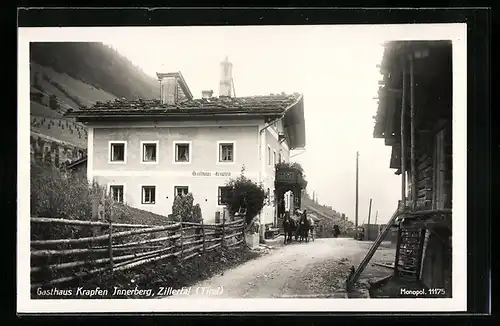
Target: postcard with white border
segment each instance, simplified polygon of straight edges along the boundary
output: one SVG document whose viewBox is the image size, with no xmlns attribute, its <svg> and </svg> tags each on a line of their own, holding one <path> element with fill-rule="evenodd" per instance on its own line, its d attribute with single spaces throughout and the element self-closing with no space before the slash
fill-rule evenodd
<svg viewBox="0 0 500 326">
<path fill-rule="evenodd" d="M 189 312 L 302 311 L 333 312 L 465 311 L 467 302 L 466 171 L 466 70 L 466 24 L 410 24 L 406 25 L 323 25 L 279 26 L 19 28 L 18 59 L 18 201 L 17 304 L 19 313 L 73 312 Z"/>
</svg>

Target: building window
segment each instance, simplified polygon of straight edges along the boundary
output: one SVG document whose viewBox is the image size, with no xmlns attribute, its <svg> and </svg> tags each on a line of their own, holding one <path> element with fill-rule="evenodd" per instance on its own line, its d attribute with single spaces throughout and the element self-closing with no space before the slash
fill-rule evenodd
<svg viewBox="0 0 500 326">
<path fill-rule="evenodd" d="M 271 165 L 271 149 L 269 145 L 268 147 L 268 154 L 267 152 L 268 156 L 267 154 L 268 158 L 268 165 Z"/>
<path fill-rule="evenodd" d="M 110 142 L 110 146 L 109 161 L 113 163 L 125 163 L 126 153 L 126 142 L 120 141 L 121 142 L 116 141 L 114 142 Z"/>
<path fill-rule="evenodd" d="M 182 197 L 183 196 L 187 195 L 189 192 L 189 187 L 187 186 L 175 186 L 174 189 L 174 193 L 175 197 L 180 196 Z"/>
<path fill-rule="evenodd" d="M 229 142 L 225 143 L 219 143 L 219 162 L 234 162 L 234 143 L 230 143 Z"/>
<path fill-rule="evenodd" d="M 190 162 L 191 154 L 191 148 L 190 143 L 184 142 L 177 142 L 179 143 L 175 143 L 174 150 L 175 148 L 175 162 L 185 163 L 189 163 Z"/>
<path fill-rule="evenodd" d="M 272 163 L 273 161 L 273 166 L 277 165 L 276 164 L 276 152 L 274 149 L 273 154 L 273 160 Z"/>
<path fill-rule="evenodd" d="M 282 157 L 280 152 L 278 155 L 278 163 L 281 163 L 282 161 Z"/>
<path fill-rule="evenodd" d="M 142 162 L 145 163 L 157 163 L 158 161 L 158 142 L 141 142 L 142 146 Z"/>
<path fill-rule="evenodd" d="M 122 185 L 111 185 L 109 189 L 109 193 L 114 202 L 123 203 L 124 201 L 124 186 Z"/>
<path fill-rule="evenodd" d="M 218 189 L 218 205 L 222 206 L 227 204 L 229 199 L 229 192 L 231 188 L 227 186 L 219 186 Z"/>
<path fill-rule="evenodd" d="M 155 186 L 142 186 L 142 204 L 155 204 L 155 200 L 156 196 Z"/>
</svg>

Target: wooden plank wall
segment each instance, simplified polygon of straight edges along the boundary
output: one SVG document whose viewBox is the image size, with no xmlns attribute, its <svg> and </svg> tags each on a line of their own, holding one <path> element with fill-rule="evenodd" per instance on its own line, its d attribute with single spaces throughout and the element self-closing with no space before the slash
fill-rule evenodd
<svg viewBox="0 0 500 326">
<path fill-rule="evenodd" d="M 450 120 L 445 126 L 444 139 L 445 165 L 444 180 L 444 207 L 450 209 L 452 208 L 452 193 L 453 163 L 452 159 L 453 155 L 452 146 L 452 125 Z"/>
<path fill-rule="evenodd" d="M 417 210 L 424 210 L 431 209 L 432 205 L 434 168 L 433 167 L 433 147 L 432 136 L 427 131 L 419 131 L 417 135 L 416 148 L 416 164 L 417 172 L 416 170 L 417 194 Z"/>
</svg>

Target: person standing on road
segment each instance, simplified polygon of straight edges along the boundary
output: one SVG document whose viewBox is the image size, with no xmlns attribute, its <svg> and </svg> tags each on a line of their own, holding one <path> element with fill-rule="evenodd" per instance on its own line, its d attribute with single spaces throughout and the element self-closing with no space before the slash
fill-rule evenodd
<svg viewBox="0 0 500 326">
<path fill-rule="evenodd" d="M 338 225 L 335 224 L 333 230 L 333 234 L 334 238 L 337 238 L 340 234 L 341 233 L 339 228 Z"/>
</svg>

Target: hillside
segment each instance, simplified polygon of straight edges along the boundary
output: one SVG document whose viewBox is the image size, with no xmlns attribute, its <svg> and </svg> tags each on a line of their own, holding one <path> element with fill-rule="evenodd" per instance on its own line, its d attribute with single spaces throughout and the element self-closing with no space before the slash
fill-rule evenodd
<svg viewBox="0 0 500 326">
<path fill-rule="evenodd" d="M 327 219 L 336 224 L 338 224 L 341 229 L 344 230 L 352 227 L 353 223 L 349 221 L 342 219 L 342 214 L 313 201 L 307 194 L 303 194 L 301 199 L 302 205 L 304 208 L 312 213 L 316 214 L 319 218 L 323 219 Z"/>
<path fill-rule="evenodd" d="M 118 98 L 110 93 L 74 78 L 63 72 L 57 72 L 51 67 L 43 66 L 35 62 L 30 62 L 30 78 L 33 92 L 39 91 L 46 96 L 55 95 L 64 110 L 71 108 L 77 108 L 83 106 L 91 106 L 97 101 L 108 101 Z"/>
<path fill-rule="evenodd" d="M 38 42 L 30 44 L 30 61 L 45 67 L 49 67 L 58 73 L 69 76 L 74 80 L 78 81 L 117 97 L 129 99 L 154 99 L 160 96 L 158 83 L 156 79 L 147 75 L 130 61 L 115 50 L 101 43 L 89 42 Z M 67 82 L 64 86 L 73 87 L 72 82 Z M 79 87 L 72 89 L 78 93 Z M 73 94 L 77 96 L 84 96 L 84 94 Z"/>
</svg>

